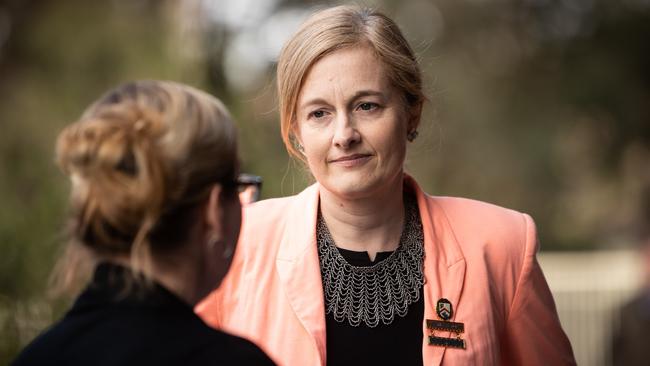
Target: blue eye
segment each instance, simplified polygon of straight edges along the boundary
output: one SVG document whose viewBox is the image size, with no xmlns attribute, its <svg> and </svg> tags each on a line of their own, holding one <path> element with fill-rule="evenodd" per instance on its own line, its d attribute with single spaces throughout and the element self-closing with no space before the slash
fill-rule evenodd
<svg viewBox="0 0 650 366">
<path fill-rule="evenodd" d="M 320 110 L 318 110 L 313 112 L 312 111 L 312 116 L 314 116 L 316 118 L 321 118 L 325 115 L 324 111 Z"/>
</svg>

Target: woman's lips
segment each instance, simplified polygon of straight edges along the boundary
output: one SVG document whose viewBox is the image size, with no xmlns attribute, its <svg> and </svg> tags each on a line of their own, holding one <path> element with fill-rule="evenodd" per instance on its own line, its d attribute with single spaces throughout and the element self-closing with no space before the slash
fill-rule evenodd
<svg viewBox="0 0 650 366">
<path fill-rule="evenodd" d="M 368 161 L 371 157 L 371 155 L 365 154 L 352 154 L 354 155 L 349 155 L 336 158 L 329 161 L 329 163 L 344 167 L 353 167 L 361 165 Z"/>
</svg>

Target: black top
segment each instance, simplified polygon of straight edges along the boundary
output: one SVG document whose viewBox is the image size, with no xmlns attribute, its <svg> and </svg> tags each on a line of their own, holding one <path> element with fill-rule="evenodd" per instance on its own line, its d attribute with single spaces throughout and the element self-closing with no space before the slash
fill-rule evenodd
<svg viewBox="0 0 650 366">
<path fill-rule="evenodd" d="M 424 314 L 423 288 L 420 288 L 420 299 L 409 306 L 407 315 L 403 318 L 396 315 L 392 323 L 388 325 L 380 324 L 373 329 L 362 323 L 356 327 L 352 326 L 346 321 L 340 323 L 335 320 L 332 314 L 326 314 L 326 325 L 327 365 L 331 366 L 344 365 L 423 365 L 422 344 L 423 340 L 422 325 Z M 374 262 L 371 262 L 367 252 L 359 252 L 338 248 L 341 254 L 348 263 L 354 266 L 371 266 L 389 257 L 392 252 L 378 252 Z"/>
<path fill-rule="evenodd" d="M 134 285 L 134 291 L 124 292 L 124 278 L 131 275 L 127 268 L 104 263 L 98 266 L 91 283 L 76 301 L 65 317 L 29 344 L 14 362 L 14 366 L 31 365 L 206 365 L 273 365 L 272 361 L 256 346 L 245 340 L 210 328 L 194 313 L 192 307 L 161 286 L 156 284 L 146 290 L 140 285 Z"/>
</svg>

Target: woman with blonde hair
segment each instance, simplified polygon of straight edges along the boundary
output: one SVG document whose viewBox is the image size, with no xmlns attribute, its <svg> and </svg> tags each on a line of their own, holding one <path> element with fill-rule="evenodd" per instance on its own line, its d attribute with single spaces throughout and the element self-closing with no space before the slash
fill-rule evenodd
<svg viewBox="0 0 650 366">
<path fill-rule="evenodd" d="M 253 340 L 280 365 L 569 365 L 575 363 L 569 342 L 560 325 L 552 296 L 536 259 L 538 247 L 533 220 L 527 215 L 474 200 L 430 196 L 423 192 L 413 178 L 403 172 L 407 144 L 416 138 L 424 99 L 420 70 L 415 55 L 395 23 L 380 12 L 355 6 L 338 6 L 314 13 L 286 43 L 277 62 L 277 78 L 283 139 L 289 152 L 304 162 L 317 182 L 296 196 L 262 201 L 245 208 L 242 233 L 229 275 L 222 286 L 196 308 L 207 323 Z"/>
<path fill-rule="evenodd" d="M 71 240 L 57 272 L 63 288 L 69 288 L 87 266 L 95 268 L 93 278 L 64 318 L 30 344 L 15 361 L 14 365 L 190 365 L 225 364 L 267 365 L 272 363 L 257 347 L 247 341 L 210 328 L 193 313 L 193 306 L 218 285 L 228 269 L 239 233 L 241 218 L 241 208 L 238 196 L 238 159 L 235 127 L 226 109 L 218 100 L 199 90 L 178 83 L 158 81 L 139 81 L 125 84 L 110 91 L 89 107 L 78 121 L 67 127 L 58 135 L 56 161 L 72 182 L 70 228 Z"/>
</svg>

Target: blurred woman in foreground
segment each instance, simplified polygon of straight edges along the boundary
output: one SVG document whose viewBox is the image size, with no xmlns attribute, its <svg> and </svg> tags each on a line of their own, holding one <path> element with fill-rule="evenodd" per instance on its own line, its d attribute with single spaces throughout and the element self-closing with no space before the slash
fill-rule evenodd
<svg viewBox="0 0 650 366">
<path fill-rule="evenodd" d="M 193 312 L 193 306 L 219 284 L 229 267 L 240 229 L 241 209 L 238 193 L 238 159 L 235 127 L 226 109 L 218 100 L 194 88 L 170 82 L 141 81 L 126 84 L 110 91 L 89 107 L 79 121 L 65 128 L 59 135 L 57 143 L 57 163 L 72 181 L 70 226 L 71 242 L 57 272 L 64 287 L 71 285 L 84 266 L 95 266 L 94 276 L 65 317 L 30 344 L 16 360 L 15 365 L 265 365 L 273 363 L 251 342 L 208 328 Z"/>
<path fill-rule="evenodd" d="M 312 15 L 286 44 L 278 60 L 277 77 L 283 139 L 290 153 L 304 161 L 317 182 L 296 196 L 262 201 L 246 208 L 242 233 L 231 271 L 220 288 L 196 309 L 208 322 L 257 342 L 278 363 L 284 365 L 574 365 L 570 343 L 562 330 L 550 291 L 535 257 L 538 249 L 534 224 L 530 216 L 478 201 L 458 198 L 438 197 L 425 194 L 414 180 L 403 172 L 407 145 L 416 138 L 424 100 L 421 73 L 415 56 L 395 23 L 380 12 L 352 6 L 342 6 L 324 10 Z"/>
</svg>

